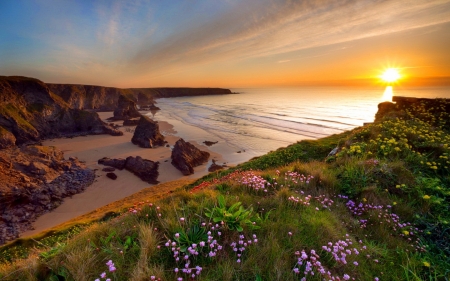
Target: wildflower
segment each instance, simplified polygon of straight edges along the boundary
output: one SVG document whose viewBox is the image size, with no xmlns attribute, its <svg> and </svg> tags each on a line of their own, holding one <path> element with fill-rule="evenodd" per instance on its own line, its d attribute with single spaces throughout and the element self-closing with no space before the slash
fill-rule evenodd
<svg viewBox="0 0 450 281">
<path fill-rule="evenodd" d="M 343 279 L 345 280 L 349 280 L 350 278 L 350 276 L 346 274 L 344 274 Z"/>
<path fill-rule="evenodd" d="M 100 276 L 103 280 L 106 276 L 106 272 L 104 272 L 100 274 Z"/>
<path fill-rule="evenodd" d="M 425 261 L 424 260 L 423 265 L 426 267 L 430 267 L 430 263 Z"/>
<path fill-rule="evenodd" d="M 184 222 L 185 220 L 184 216 L 183 218 L 182 216 L 180 219 L 181 222 Z"/>
<path fill-rule="evenodd" d="M 428 200 L 431 198 L 429 195 L 425 195 L 424 194 L 423 199 Z"/>
<path fill-rule="evenodd" d="M 288 232 L 288 235 L 291 236 L 292 236 L 292 232 Z"/>
<path fill-rule="evenodd" d="M 156 280 L 156 277 L 155 276 L 151 276 L 150 279 L 152 280 Z"/>
</svg>

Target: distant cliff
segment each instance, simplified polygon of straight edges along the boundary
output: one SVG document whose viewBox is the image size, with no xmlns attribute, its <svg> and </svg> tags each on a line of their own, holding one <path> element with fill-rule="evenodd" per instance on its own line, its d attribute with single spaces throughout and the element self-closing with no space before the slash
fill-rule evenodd
<svg viewBox="0 0 450 281">
<path fill-rule="evenodd" d="M 229 89 L 215 88 L 136 88 L 124 89 L 108 87 L 84 85 L 58 84 L 47 84 L 50 90 L 57 95 L 63 98 L 72 108 L 83 109 L 93 109 L 101 111 L 112 111 L 116 109 L 119 96 L 123 95 L 129 98 L 141 106 L 151 105 L 155 103 L 154 99 L 159 98 L 179 97 L 184 96 L 217 95 L 231 94 L 232 93 Z"/>
<path fill-rule="evenodd" d="M 77 108 L 73 108 L 59 96 L 54 94 L 46 84 L 36 79 L 31 78 L 14 76 L 8 77 L 0 76 L 0 149 L 25 143 L 38 141 L 45 138 L 56 137 L 63 135 L 92 134 L 99 134 L 108 133 L 114 135 L 118 135 L 122 133 L 116 130 L 100 120 L 98 113 L 81 110 Z"/>
</svg>

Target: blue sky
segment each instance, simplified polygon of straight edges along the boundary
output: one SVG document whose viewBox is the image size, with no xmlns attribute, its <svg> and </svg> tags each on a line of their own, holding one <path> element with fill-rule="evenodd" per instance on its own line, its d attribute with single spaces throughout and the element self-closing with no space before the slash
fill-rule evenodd
<svg viewBox="0 0 450 281">
<path fill-rule="evenodd" d="M 18 75 L 35 77 L 46 82 L 102 85 L 123 87 L 172 86 L 220 86 L 225 87 L 297 85 L 372 78 L 385 68 L 391 66 L 402 69 L 404 77 L 450 77 L 450 55 L 447 49 L 450 44 L 450 1 L 393 0 L 387 1 L 348 0 L 314 1 L 225 0 L 221 1 L 89 1 L 37 0 L 33 1 L 1 0 L 0 5 L 0 75 Z"/>
</svg>

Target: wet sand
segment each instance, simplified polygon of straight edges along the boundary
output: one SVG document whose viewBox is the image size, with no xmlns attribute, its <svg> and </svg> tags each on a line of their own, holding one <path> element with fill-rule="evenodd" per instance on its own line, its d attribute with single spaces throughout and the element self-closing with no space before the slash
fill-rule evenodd
<svg viewBox="0 0 450 281">
<path fill-rule="evenodd" d="M 33 235 L 99 208 L 110 203 L 124 198 L 152 185 L 145 182 L 127 170 L 116 170 L 117 180 L 112 180 L 106 177 L 106 173 L 101 170 L 106 166 L 100 165 L 96 162 L 103 157 L 118 158 L 125 158 L 129 156 L 141 156 L 142 158 L 160 162 L 158 182 L 162 183 L 182 179 L 195 179 L 207 174 L 207 170 L 213 159 L 220 163 L 224 162 L 223 156 L 216 152 L 211 151 L 207 146 L 187 139 L 184 140 L 190 142 L 202 150 L 207 151 L 211 154 L 209 162 L 194 168 L 195 174 L 186 177 L 170 163 L 171 148 L 179 138 L 174 130 L 172 125 L 163 121 L 159 121 L 160 130 L 171 147 L 161 147 L 150 149 L 141 148 L 131 143 L 132 131 L 136 127 L 119 127 L 124 132 L 124 136 L 97 135 L 48 140 L 42 143 L 46 146 L 54 146 L 63 151 L 65 158 L 76 157 L 81 161 L 85 161 L 88 168 L 96 170 L 96 181 L 82 193 L 74 195 L 70 198 L 65 198 L 62 204 L 54 210 L 39 217 L 33 224 L 34 229 L 23 233 L 21 237 Z M 112 116 L 112 112 L 100 112 L 100 116 L 103 120 Z M 115 122 L 121 125 L 122 121 Z"/>
</svg>

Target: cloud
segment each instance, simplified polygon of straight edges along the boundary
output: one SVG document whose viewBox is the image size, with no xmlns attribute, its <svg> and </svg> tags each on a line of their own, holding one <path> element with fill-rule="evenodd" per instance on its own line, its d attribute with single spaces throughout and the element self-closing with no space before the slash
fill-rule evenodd
<svg viewBox="0 0 450 281">
<path fill-rule="evenodd" d="M 175 68 L 182 68 L 194 64 L 200 64 L 233 59 L 242 59 L 274 55 L 309 48 L 339 43 L 447 22 L 450 20 L 450 3 L 442 1 L 287 1 L 251 1 L 233 2 L 231 8 L 211 21 L 196 23 L 179 30 L 175 30 L 162 41 L 156 42 L 150 40 L 142 43 L 136 54 L 128 62 L 128 67 L 139 72 L 149 73 L 171 71 Z"/>
</svg>

